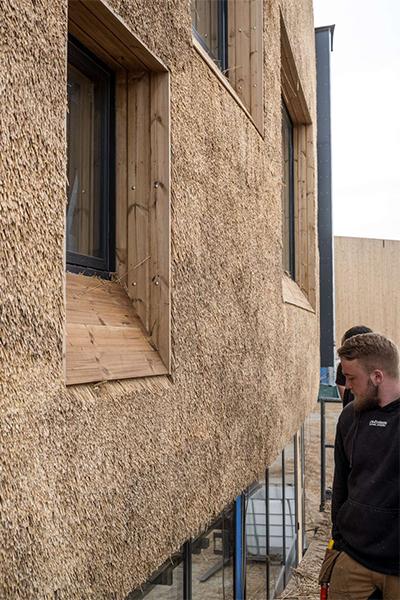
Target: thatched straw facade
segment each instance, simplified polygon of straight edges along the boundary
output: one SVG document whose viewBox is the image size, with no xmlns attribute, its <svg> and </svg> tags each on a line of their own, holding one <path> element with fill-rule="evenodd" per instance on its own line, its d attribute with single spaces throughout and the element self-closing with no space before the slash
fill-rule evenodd
<svg viewBox="0 0 400 600">
<path fill-rule="evenodd" d="M 131 36 L 138 37 L 169 74 L 170 200 L 169 362 L 163 375 L 67 386 L 65 377 L 66 321 L 65 289 L 67 48 L 69 15 L 78 13 L 75 0 L 7 1 L 1 7 L 2 28 L 0 133 L 1 305 L 0 385 L 1 505 L 0 530 L 0 597 L 14 599 L 124 598 L 189 537 L 197 533 L 269 464 L 302 423 L 316 399 L 319 376 L 315 158 L 316 90 L 312 0 L 264 0 L 261 63 L 262 101 L 255 110 L 233 94 L 194 45 L 189 1 L 185 0 L 86 0 L 80 4 L 95 11 L 105 5 Z M 281 93 L 290 101 L 290 89 L 293 97 L 292 116 L 300 123 L 296 172 L 303 204 L 296 218 L 298 286 L 282 274 L 282 218 Z M 80 43 L 89 43 L 85 23 L 82 18 Z M 281 66 L 286 60 L 286 82 L 282 81 Z M 281 59 L 281 46 L 289 56 Z"/>
</svg>

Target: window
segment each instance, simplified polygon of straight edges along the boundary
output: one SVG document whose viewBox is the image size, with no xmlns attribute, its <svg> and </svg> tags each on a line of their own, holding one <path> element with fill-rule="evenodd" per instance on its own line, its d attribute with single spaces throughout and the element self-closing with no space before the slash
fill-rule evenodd
<svg viewBox="0 0 400 600">
<path fill-rule="evenodd" d="M 234 597 L 243 597 L 235 594 L 235 560 L 237 537 L 237 533 L 235 529 L 235 517 L 238 503 L 231 503 L 221 513 L 207 531 L 196 538 L 185 543 L 180 551 L 171 556 L 161 568 L 155 573 L 138 589 L 134 590 L 128 594 L 125 600 L 234 600 Z"/>
<path fill-rule="evenodd" d="M 192 542 L 191 546 L 192 560 L 192 595 L 191 600 L 201 600 L 208 598 L 215 600 L 233 600 L 234 594 L 234 556 L 235 548 L 234 505 L 229 505 L 207 532 Z"/>
<path fill-rule="evenodd" d="M 258 129 L 262 134 L 263 116 L 263 0 L 191 0 L 191 7 L 194 42 L 194 47 L 207 62 L 215 67 L 214 71 L 231 94 L 246 110 Z"/>
<path fill-rule="evenodd" d="M 294 213 L 294 167 L 293 144 L 293 125 L 289 113 L 283 101 L 282 103 L 282 202 L 282 225 L 283 247 L 283 268 L 294 280 L 295 276 L 295 236 Z"/>
<path fill-rule="evenodd" d="M 222 71 L 226 70 L 228 65 L 227 58 L 227 10 L 228 0 L 192 0 L 192 21 L 195 34 L 201 43 Z"/>
<path fill-rule="evenodd" d="M 113 76 L 109 69 L 74 40 L 70 40 L 68 46 L 68 83 L 67 144 L 68 160 L 66 234 L 67 254 L 67 268 L 72 271 L 93 272 L 107 276 L 114 268 L 114 238 L 113 173 L 114 169 L 112 148 L 114 135 L 112 124 L 112 110 Z"/>
<path fill-rule="evenodd" d="M 132 591 L 125 600 L 159 599 L 174 600 L 231 600 L 244 598 L 273 600 L 282 590 L 302 554 L 304 529 L 303 480 L 304 459 L 303 428 L 279 454 L 275 461 L 265 472 L 265 477 L 252 485 L 222 512 L 204 533 L 186 542 L 180 551 L 176 553 L 138 590 Z"/>
<path fill-rule="evenodd" d="M 297 550 L 297 524 L 298 520 L 297 511 L 298 506 L 296 496 L 296 481 L 297 463 L 296 465 L 297 456 L 295 449 L 296 437 L 293 441 L 286 446 L 283 452 L 284 483 L 285 503 L 284 525 L 285 529 L 285 556 L 286 582 L 289 578 L 291 573 L 291 568 L 296 566 L 298 561 Z"/>
<path fill-rule="evenodd" d="M 180 551 L 170 557 L 166 564 L 161 567 L 157 572 L 153 574 L 147 582 L 143 585 L 141 589 L 129 593 L 125 600 L 161 600 L 181 600 L 185 597 L 184 590 L 184 554 Z"/>
<path fill-rule="evenodd" d="M 67 385 L 170 373 L 170 123 L 169 72 L 165 65 L 133 34 L 102 0 L 69 0 L 68 10 L 70 43 L 68 61 L 68 97 L 69 109 L 67 117 L 68 159 L 67 209 L 65 226 L 67 245 L 66 303 L 66 381 Z"/>
<path fill-rule="evenodd" d="M 316 279 L 317 247 L 315 179 L 315 136 L 307 101 L 303 91 L 302 83 L 299 76 L 283 18 L 281 15 L 281 75 L 282 131 L 282 264 L 284 273 L 283 278 L 283 301 L 314 312 L 316 304 Z"/>
<path fill-rule="evenodd" d="M 268 528 L 267 532 L 268 540 L 268 549 L 269 561 L 268 570 L 269 598 L 272 598 L 283 590 L 286 553 L 285 532 L 284 522 L 286 514 L 285 507 L 284 463 L 284 457 L 282 452 L 268 470 L 267 485 L 268 509 Z"/>
<path fill-rule="evenodd" d="M 263 479 L 253 484 L 247 491 L 246 514 L 246 591 L 247 597 L 251 599 L 266 598 L 267 568 L 266 570 L 267 550 L 267 524 L 268 520 L 267 503 L 267 496 L 265 480 Z"/>
<path fill-rule="evenodd" d="M 304 511 L 301 502 L 302 482 L 298 472 L 300 466 L 298 458 L 301 449 L 299 445 L 300 433 L 298 433 L 279 455 L 271 466 L 266 470 L 265 479 L 256 482 L 247 490 L 246 515 L 246 591 L 249 598 L 265 598 L 271 600 L 279 595 L 291 576 L 291 571 L 298 563 L 302 541 Z"/>
</svg>

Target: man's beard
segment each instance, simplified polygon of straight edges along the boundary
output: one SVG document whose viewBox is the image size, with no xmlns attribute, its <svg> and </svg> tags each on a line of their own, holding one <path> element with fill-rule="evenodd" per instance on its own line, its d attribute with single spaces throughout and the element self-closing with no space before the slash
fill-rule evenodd
<svg viewBox="0 0 400 600">
<path fill-rule="evenodd" d="M 362 412 L 371 410 L 377 408 L 379 405 L 379 386 L 375 385 L 370 381 L 368 381 L 368 387 L 365 396 L 361 397 L 355 397 L 354 402 L 354 409 L 358 412 Z"/>
</svg>

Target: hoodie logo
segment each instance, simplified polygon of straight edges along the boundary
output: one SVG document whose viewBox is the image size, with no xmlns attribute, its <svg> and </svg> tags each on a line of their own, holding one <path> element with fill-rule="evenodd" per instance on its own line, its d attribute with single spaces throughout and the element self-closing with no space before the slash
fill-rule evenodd
<svg viewBox="0 0 400 600">
<path fill-rule="evenodd" d="M 386 427 L 387 423 L 387 421 L 374 420 L 370 420 L 369 425 L 369 426 L 382 427 Z"/>
</svg>

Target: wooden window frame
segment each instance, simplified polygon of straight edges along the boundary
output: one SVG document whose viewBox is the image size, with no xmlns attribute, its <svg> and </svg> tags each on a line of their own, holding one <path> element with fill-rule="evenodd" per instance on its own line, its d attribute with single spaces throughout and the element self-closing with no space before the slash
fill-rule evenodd
<svg viewBox="0 0 400 600">
<path fill-rule="evenodd" d="M 169 373 L 171 368 L 170 334 L 171 330 L 170 301 L 170 76 L 167 68 L 140 40 L 126 25 L 116 13 L 101 0 L 68 0 L 69 33 L 113 70 L 115 77 L 115 161 L 116 250 L 115 282 L 110 282 L 109 293 L 113 294 L 112 285 L 123 287 L 131 302 L 132 310 L 143 331 L 143 337 L 151 349 L 156 350 L 163 364 L 149 359 L 148 372 L 143 368 L 136 372 L 133 364 L 132 374 L 126 373 L 125 377 L 129 377 Z M 69 281 L 67 276 L 67 384 L 75 382 L 68 379 L 68 314 L 78 314 L 78 309 L 72 305 L 80 295 L 69 294 Z M 106 367 L 103 379 L 116 379 L 112 374 L 108 376 Z"/>
<path fill-rule="evenodd" d="M 193 44 L 194 48 L 210 67 L 254 124 L 260 134 L 264 136 L 263 118 L 264 110 L 263 85 L 263 0 L 226 0 L 227 20 L 227 63 L 223 71 L 217 66 L 194 32 L 193 37 Z"/>
<path fill-rule="evenodd" d="M 309 311 L 316 311 L 316 286 L 317 240 L 316 236 L 317 218 L 315 175 L 316 158 L 315 153 L 314 128 L 289 39 L 283 18 L 281 13 L 281 90 L 282 98 L 293 124 L 294 184 L 294 244 L 295 248 L 294 283 L 289 281 L 289 277 L 283 274 L 283 297 L 285 302 L 297 305 Z M 303 300 L 299 302 L 299 296 L 303 296 Z M 294 287 L 300 288 L 296 293 Z"/>
</svg>

